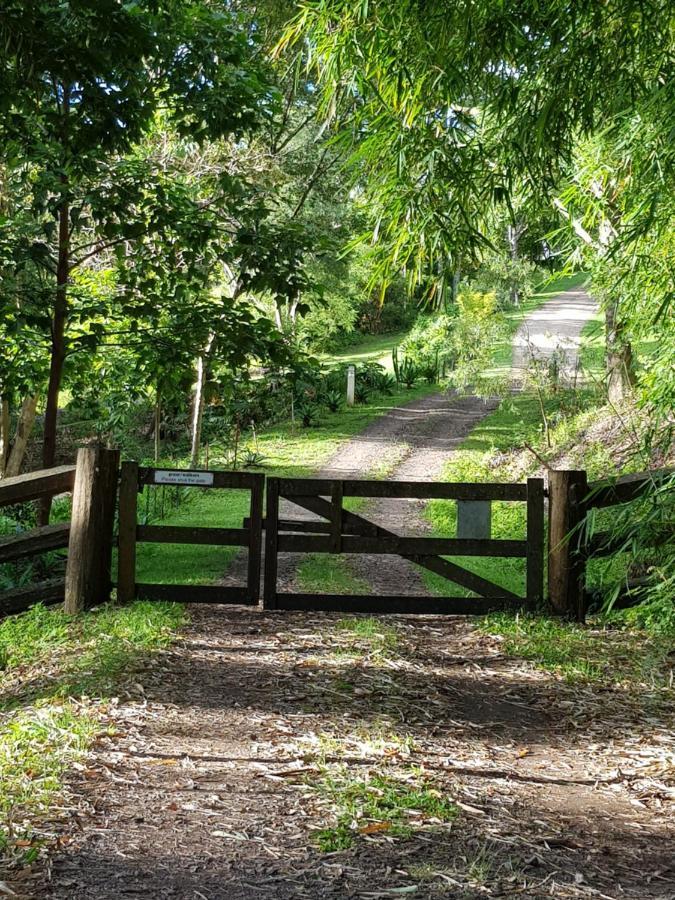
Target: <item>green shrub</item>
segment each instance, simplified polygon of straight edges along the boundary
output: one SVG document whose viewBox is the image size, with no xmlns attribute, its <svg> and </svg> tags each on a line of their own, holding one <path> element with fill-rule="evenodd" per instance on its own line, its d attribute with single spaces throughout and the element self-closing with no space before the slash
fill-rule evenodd
<svg viewBox="0 0 675 900">
<path fill-rule="evenodd" d="M 404 383 L 408 388 L 412 387 L 419 376 L 420 372 L 415 362 L 411 356 L 407 355 L 402 358 L 399 357 L 398 348 L 394 348 L 392 352 L 392 357 L 396 380 L 399 384 Z"/>
<path fill-rule="evenodd" d="M 315 424 L 318 419 L 319 409 L 317 404 L 305 400 L 296 406 L 296 414 L 300 420 L 303 427 L 308 428 Z"/>
<path fill-rule="evenodd" d="M 472 282 L 473 289 L 480 293 L 494 293 L 498 307 L 501 309 L 525 302 L 533 295 L 538 276 L 537 267 L 526 259 L 513 259 L 505 253 L 491 254 L 485 258 Z"/>
<path fill-rule="evenodd" d="M 413 328 L 401 345 L 400 349 L 404 356 L 410 357 L 420 370 L 420 374 L 432 383 L 453 366 L 456 354 L 453 337 L 456 325 L 456 317 L 444 313 L 433 315 L 420 315 Z M 435 375 L 431 375 L 432 369 Z"/>
<path fill-rule="evenodd" d="M 322 396 L 322 400 L 330 412 L 337 413 L 342 405 L 342 393 L 336 389 L 328 389 Z"/>
</svg>

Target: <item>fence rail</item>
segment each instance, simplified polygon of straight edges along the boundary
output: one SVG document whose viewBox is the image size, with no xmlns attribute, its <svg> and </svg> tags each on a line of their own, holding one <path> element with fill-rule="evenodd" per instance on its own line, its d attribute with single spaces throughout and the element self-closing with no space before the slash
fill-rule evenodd
<svg viewBox="0 0 675 900">
<path fill-rule="evenodd" d="M 588 483 L 588 493 L 583 502 L 586 510 L 593 508 L 604 508 L 630 502 L 640 498 L 650 486 L 657 485 L 672 476 L 674 469 L 666 468 L 622 476 L 613 481 L 609 479 Z"/>
<path fill-rule="evenodd" d="M 6 507 L 72 491 L 74 486 L 76 466 L 63 466 L 37 471 L 0 480 L 0 507 Z M 33 558 L 52 551 L 68 548 L 70 534 L 70 523 L 57 523 L 6 536 L 0 538 L 0 564 Z M 35 603 L 55 604 L 63 601 L 65 594 L 65 577 L 60 576 L 13 588 L 0 592 L 0 616 L 23 611 Z"/>
<path fill-rule="evenodd" d="M 26 502 L 61 493 L 72 491 L 74 485 L 76 466 L 61 466 L 29 473 L 0 480 L 0 507 Z"/>
</svg>

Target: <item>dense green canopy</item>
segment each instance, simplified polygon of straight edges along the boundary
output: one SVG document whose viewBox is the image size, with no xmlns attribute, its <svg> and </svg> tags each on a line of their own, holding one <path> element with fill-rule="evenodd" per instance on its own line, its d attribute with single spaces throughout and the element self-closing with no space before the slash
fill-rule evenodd
<svg viewBox="0 0 675 900">
<path fill-rule="evenodd" d="M 611 126 L 629 111 L 638 117 L 644 105 L 660 111 L 663 142 L 670 138 L 675 102 L 669 81 L 674 59 L 675 17 L 669 0 L 621 0 L 574 2 L 563 0 L 481 0 L 400 0 L 311 0 L 304 2 L 283 43 L 302 46 L 322 85 L 325 115 L 342 118 L 341 139 L 351 141 L 359 175 L 379 213 L 376 231 L 385 267 L 408 266 L 419 278 L 426 269 L 475 252 L 485 240 L 485 225 L 492 203 L 510 203 L 516 192 L 542 196 L 565 177 L 579 139 Z"/>
</svg>

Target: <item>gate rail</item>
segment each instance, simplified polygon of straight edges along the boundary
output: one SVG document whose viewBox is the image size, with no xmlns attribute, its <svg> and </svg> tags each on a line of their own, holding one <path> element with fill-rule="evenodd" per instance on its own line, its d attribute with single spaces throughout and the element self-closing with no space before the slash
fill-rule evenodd
<svg viewBox="0 0 675 900">
<path fill-rule="evenodd" d="M 502 484 L 395 482 L 360 480 L 268 478 L 267 496 L 264 605 L 270 609 L 321 609 L 370 612 L 476 614 L 537 604 L 543 599 L 544 547 L 544 479 L 532 478 L 525 484 Z M 399 555 L 458 584 L 480 596 L 419 597 L 402 595 L 374 596 L 279 592 L 277 588 L 277 558 L 279 552 L 350 553 Z M 527 506 L 527 534 L 524 540 L 499 540 L 484 538 L 402 537 L 342 507 L 344 497 L 526 502 Z M 526 558 L 526 594 L 522 597 L 446 559 L 443 555 L 487 557 Z M 323 518 L 324 522 L 279 518 L 279 503 L 281 497 Z"/>
</svg>

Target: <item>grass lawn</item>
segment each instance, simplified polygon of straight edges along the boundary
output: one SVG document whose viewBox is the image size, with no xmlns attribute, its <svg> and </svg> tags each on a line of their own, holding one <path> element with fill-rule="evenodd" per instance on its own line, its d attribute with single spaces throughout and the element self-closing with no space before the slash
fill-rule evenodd
<svg viewBox="0 0 675 900">
<path fill-rule="evenodd" d="M 358 364 L 368 362 L 375 362 L 385 366 L 389 372 L 393 371 L 391 355 L 394 347 L 401 343 L 406 336 L 408 332 L 396 332 L 379 335 L 365 335 L 357 342 L 339 351 L 320 357 L 326 362 Z"/>
<path fill-rule="evenodd" d="M 154 652 L 170 644 L 184 620 L 184 612 L 179 605 L 137 602 L 125 607 L 105 606 L 74 618 L 59 610 L 35 606 L 24 613 L 0 621 L 0 866 L 6 863 L 23 864 L 35 860 L 48 839 L 37 824 L 47 816 L 52 822 L 64 805 L 58 798 L 63 790 L 63 775 L 86 751 L 103 728 L 102 719 L 107 701 L 133 680 L 135 667 Z"/>
<path fill-rule="evenodd" d="M 672 636 L 663 634 L 650 634 L 643 630 L 609 627 L 602 623 L 592 623 L 587 627 L 544 616 L 516 616 L 509 614 L 496 614 L 480 619 L 479 624 L 480 631 L 502 638 L 501 648 L 507 655 L 528 660 L 538 667 L 561 677 L 569 683 L 592 683 L 629 688 L 646 688 L 655 694 L 672 695 L 672 664 L 669 659 L 672 648 Z"/>
</svg>

